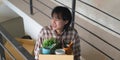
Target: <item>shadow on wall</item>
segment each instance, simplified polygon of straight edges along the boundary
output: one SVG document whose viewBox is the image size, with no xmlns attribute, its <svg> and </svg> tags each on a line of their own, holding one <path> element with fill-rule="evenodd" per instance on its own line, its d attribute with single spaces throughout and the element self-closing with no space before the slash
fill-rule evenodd
<svg viewBox="0 0 120 60">
<path fill-rule="evenodd" d="M 18 17 L 11 19 L 1 23 L 2 26 L 14 37 L 21 37 L 25 35 L 24 29 L 23 20 L 21 17 Z"/>
</svg>

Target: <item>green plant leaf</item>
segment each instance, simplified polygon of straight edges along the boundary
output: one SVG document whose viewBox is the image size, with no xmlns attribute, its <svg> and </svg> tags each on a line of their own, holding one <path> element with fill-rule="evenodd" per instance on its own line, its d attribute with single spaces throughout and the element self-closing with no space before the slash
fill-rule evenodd
<svg viewBox="0 0 120 60">
<path fill-rule="evenodd" d="M 50 47 L 54 44 L 56 44 L 56 39 L 55 38 L 51 38 L 49 39 L 45 39 L 43 42 L 42 47 L 45 48 L 49 48 L 50 50 Z"/>
</svg>

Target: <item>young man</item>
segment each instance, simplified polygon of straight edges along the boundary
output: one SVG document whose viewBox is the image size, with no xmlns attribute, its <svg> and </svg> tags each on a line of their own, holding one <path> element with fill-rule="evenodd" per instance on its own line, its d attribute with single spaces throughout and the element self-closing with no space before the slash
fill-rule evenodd
<svg viewBox="0 0 120 60">
<path fill-rule="evenodd" d="M 70 10 L 68 8 L 60 6 L 58 6 L 54 8 L 51 14 L 52 19 L 51 20 L 51 24 L 52 25 L 43 27 L 41 31 L 40 32 L 39 40 L 36 42 L 35 49 L 34 48 L 35 59 L 38 60 L 39 58 L 39 50 L 41 46 L 41 45 L 45 39 L 54 38 L 58 41 L 62 42 L 60 43 L 62 44 L 60 44 L 63 49 L 66 42 L 66 44 L 72 42 L 73 44 L 71 49 L 73 50 L 74 60 L 80 60 L 80 40 L 79 36 L 77 32 L 78 31 L 71 27 L 70 26 L 72 18 L 72 16 Z"/>
</svg>

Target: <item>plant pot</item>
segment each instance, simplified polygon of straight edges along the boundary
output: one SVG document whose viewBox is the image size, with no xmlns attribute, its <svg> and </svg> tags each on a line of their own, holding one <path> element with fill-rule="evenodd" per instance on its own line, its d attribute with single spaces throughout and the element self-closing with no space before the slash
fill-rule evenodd
<svg viewBox="0 0 120 60">
<path fill-rule="evenodd" d="M 44 48 L 42 48 L 42 54 L 50 54 L 50 49 Z"/>
</svg>

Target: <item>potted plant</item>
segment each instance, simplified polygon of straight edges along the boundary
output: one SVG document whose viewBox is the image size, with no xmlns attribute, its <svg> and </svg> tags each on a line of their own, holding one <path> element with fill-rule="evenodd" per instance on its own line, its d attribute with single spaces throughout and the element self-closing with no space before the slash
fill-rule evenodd
<svg viewBox="0 0 120 60">
<path fill-rule="evenodd" d="M 42 54 L 50 54 L 51 53 L 51 49 L 55 46 L 56 42 L 57 41 L 53 38 L 49 38 L 51 39 L 46 39 L 43 41 L 42 48 Z"/>
</svg>

